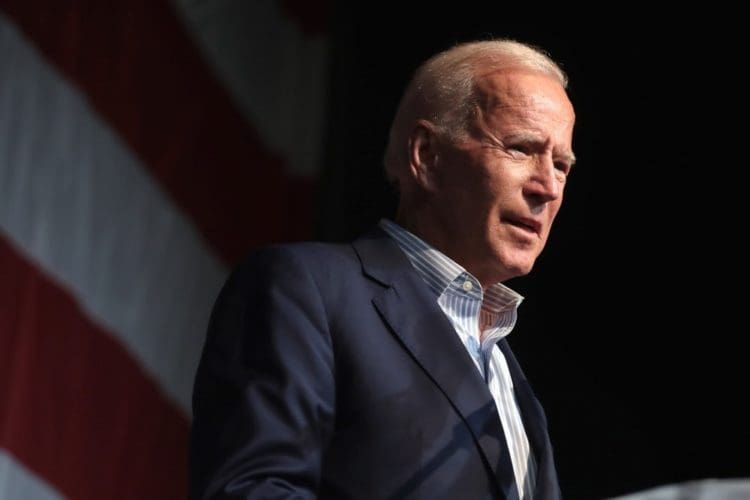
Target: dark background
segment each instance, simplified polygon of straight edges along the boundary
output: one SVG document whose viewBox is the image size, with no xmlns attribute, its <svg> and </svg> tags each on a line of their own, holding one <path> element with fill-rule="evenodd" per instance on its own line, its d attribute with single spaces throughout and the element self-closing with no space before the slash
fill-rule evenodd
<svg viewBox="0 0 750 500">
<path fill-rule="evenodd" d="M 748 167 L 743 142 L 729 139 L 740 113 L 741 94 L 734 90 L 742 59 L 736 45 L 719 39 L 730 31 L 731 13 L 711 17 L 705 12 L 669 12 L 659 17 L 649 10 L 630 6 L 576 14 L 542 13 L 542 6 L 515 11 L 497 3 L 465 2 L 440 10 L 435 4 L 405 3 L 399 8 L 367 8 L 341 3 L 333 9 L 330 105 L 324 171 L 318 195 L 317 238 L 340 241 L 351 238 L 394 209 L 395 201 L 383 178 L 380 162 L 390 121 L 401 93 L 416 66 L 435 52 L 469 39 L 505 36 L 537 44 L 559 61 L 570 77 L 569 93 L 578 113 L 574 145 L 578 161 L 567 188 L 566 199 L 546 250 L 531 275 L 508 283 L 526 296 L 510 341 L 547 411 L 563 493 L 573 499 L 602 498 L 675 482 L 707 478 L 750 477 L 750 443 L 745 312 L 744 238 L 746 213 L 743 171 Z"/>
</svg>

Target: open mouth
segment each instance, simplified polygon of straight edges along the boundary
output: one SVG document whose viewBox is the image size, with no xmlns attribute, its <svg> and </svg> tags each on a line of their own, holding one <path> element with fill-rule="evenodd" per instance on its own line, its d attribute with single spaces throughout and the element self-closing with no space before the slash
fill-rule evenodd
<svg viewBox="0 0 750 500">
<path fill-rule="evenodd" d="M 506 217 L 506 222 L 525 231 L 526 232 L 536 234 L 534 235 L 539 235 L 541 229 L 541 225 L 537 220 L 521 217 Z"/>
</svg>

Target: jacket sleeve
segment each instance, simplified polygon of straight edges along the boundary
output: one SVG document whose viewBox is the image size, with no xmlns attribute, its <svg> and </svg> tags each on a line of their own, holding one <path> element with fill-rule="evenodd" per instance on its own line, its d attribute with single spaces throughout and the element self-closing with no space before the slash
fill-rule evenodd
<svg viewBox="0 0 750 500">
<path fill-rule="evenodd" d="M 218 297 L 213 309 L 193 392 L 193 417 L 190 448 L 190 499 L 314 499 L 320 480 L 322 455 L 331 435 L 334 421 L 335 389 L 333 354 L 323 302 L 318 288 L 311 275 L 309 266 L 302 263 L 293 247 L 277 247 L 259 251 L 231 274 Z"/>
</svg>

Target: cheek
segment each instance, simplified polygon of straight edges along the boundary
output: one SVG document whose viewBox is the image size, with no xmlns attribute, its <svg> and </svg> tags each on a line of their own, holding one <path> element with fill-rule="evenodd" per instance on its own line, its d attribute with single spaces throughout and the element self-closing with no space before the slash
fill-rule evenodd
<svg viewBox="0 0 750 500">
<path fill-rule="evenodd" d="M 553 202 L 549 206 L 549 220 L 551 226 L 558 214 L 561 207 L 563 197 L 562 192 L 559 198 Z"/>
</svg>

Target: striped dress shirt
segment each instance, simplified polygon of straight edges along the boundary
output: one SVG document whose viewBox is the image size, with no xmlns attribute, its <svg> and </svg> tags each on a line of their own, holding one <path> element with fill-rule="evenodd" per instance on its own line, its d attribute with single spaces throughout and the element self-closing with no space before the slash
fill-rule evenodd
<svg viewBox="0 0 750 500">
<path fill-rule="evenodd" d="M 384 219 L 378 224 L 398 245 L 434 294 L 439 305 L 449 319 L 457 334 L 484 380 L 496 404 L 509 451 L 520 499 L 532 499 L 536 473 L 536 467 L 514 394 L 512 381 L 505 357 L 495 343 L 511 332 L 516 322 L 517 308 L 524 297 L 498 282 L 484 291 L 478 280 L 457 263 L 413 234 L 393 222 Z"/>
</svg>

